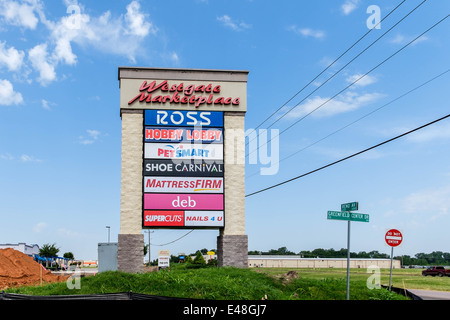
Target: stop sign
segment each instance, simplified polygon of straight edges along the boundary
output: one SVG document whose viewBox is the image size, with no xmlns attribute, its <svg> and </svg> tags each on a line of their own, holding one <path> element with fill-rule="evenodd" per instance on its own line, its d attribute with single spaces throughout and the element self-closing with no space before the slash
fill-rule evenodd
<svg viewBox="0 0 450 320">
<path fill-rule="evenodd" d="M 388 245 L 392 247 L 396 247 L 400 245 L 403 239 L 402 233 L 396 229 L 391 229 L 387 231 L 385 236 L 385 240 Z"/>
</svg>

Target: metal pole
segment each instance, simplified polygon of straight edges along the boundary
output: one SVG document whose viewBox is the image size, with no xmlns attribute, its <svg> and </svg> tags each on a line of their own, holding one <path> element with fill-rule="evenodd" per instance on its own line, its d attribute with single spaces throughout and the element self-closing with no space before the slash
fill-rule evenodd
<svg viewBox="0 0 450 320">
<path fill-rule="evenodd" d="M 108 230 L 108 243 L 110 243 L 110 226 L 106 226 L 106 227 Z"/>
<path fill-rule="evenodd" d="M 349 285 L 350 273 L 350 226 L 351 224 L 349 219 L 348 223 L 348 227 L 347 246 L 347 288 L 346 299 L 349 300 L 349 291 L 350 283 Z"/>
<path fill-rule="evenodd" d="M 389 286 L 389 291 L 391 291 L 392 276 L 393 262 L 393 251 L 394 247 L 391 247 L 391 258 L 390 271 Z"/>
</svg>

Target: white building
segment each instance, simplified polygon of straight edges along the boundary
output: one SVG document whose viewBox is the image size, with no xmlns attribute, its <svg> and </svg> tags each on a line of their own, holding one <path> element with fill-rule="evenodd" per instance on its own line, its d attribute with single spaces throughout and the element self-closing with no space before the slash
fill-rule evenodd
<svg viewBox="0 0 450 320">
<path fill-rule="evenodd" d="M 25 254 L 31 256 L 35 255 L 39 255 L 39 246 L 36 244 L 31 244 L 29 245 L 25 243 L 19 243 L 17 244 L 0 244 L 0 249 L 12 248 Z"/>
</svg>

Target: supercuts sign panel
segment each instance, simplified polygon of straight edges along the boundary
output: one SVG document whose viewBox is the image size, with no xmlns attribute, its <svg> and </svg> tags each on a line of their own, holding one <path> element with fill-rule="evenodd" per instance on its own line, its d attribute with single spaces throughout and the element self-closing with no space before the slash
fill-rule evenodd
<svg viewBox="0 0 450 320">
<path fill-rule="evenodd" d="M 196 129 L 200 129 L 203 127 L 223 127 L 223 112 L 198 111 L 166 110 L 145 110 L 144 115 L 145 121 L 145 125 L 150 126 L 181 126 L 196 127 Z"/>
<path fill-rule="evenodd" d="M 149 193 L 223 193 L 223 178 L 215 178 L 173 177 L 150 177 L 146 176 L 144 179 L 144 192 Z"/>
<path fill-rule="evenodd" d="M 145 142 L 161 142 L 168 143 L 166 142 L 205 143 L 223 143 L 223 128 L 211 128 L 207 129 L 183 127 L 145 127 L 144 132 L 144 136 Z"/>
<path fill-rule="evenodd" d="M 186 177 L 224 177 L 224 166 L 223 161 L 186 160 L 162 160 L 148 159 L 144 161 L 144 176 L 163 176 Z"/>
<path fill-rule="evenodd" d="M 194 227 L 215 228 L 224 226 L 224 215 L 223 211 L 178 211 L 156 210 L 144 210 L 144 227 Z"/>
<path fill-rule="evenodd" d="M 145 143 L 144 150 L 145 159 L 177 159 L 181 160 L 186 159 L 215 160 L 223 160 L 223 144 L 194 144 L 172 143 Z"/>
</svg>

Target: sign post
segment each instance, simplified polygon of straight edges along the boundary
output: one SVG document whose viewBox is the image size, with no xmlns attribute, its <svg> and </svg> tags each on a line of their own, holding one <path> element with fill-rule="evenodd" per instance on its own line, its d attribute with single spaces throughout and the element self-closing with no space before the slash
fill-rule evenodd
<svg viewBox="0 0 450 320">
<path fill-rule="evenodd" d="M 391 229 L 386 232 L 385 237 L 385 241 L 391 248 L 391 257 L 390 270 L 389 287 L 389 291 L 391 291 L 392 276 L 393 262 L 393 249 L 398 246 L 402 243 L 403 239 L 402 233 L 396 229 Z"/>
<path fill-rule="evenodd" d="M 346 297 L 349 301 L 349 291 L 350 283 L 349 285 L 350 273 L 350 241 L 351 225 L 351 221 L 362 222 L 369 222 L 369 214 L 357 213 L 350 211 L 358 210 L 358 202 L 347 203 L 341 204 L 341 211 L 327 211 L 327 219 L 332 220 L 342 220 L 347 221 L 347 230 L 348 228 L 347 235 L 347 292 Z"/>
</svg>

